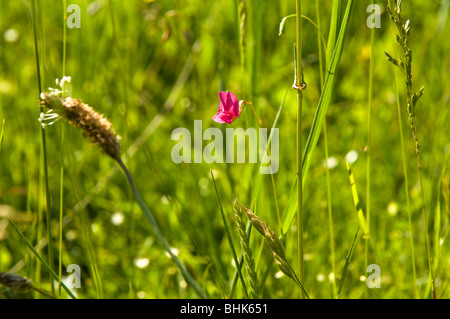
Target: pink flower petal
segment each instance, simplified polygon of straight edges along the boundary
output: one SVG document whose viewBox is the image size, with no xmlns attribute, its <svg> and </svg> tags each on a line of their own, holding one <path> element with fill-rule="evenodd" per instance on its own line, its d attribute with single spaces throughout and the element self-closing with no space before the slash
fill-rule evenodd
<svg viewBox="0 0 450 319">
<path fill-rule="evenodd" d="M 235 95 L 231 92 L 228 91 L 226 92 L 227 96 L 227 102 L 228 110 L 235 118 L 239 117 L 239 101 Z"/>
<path fill-rule="evenodd" d="M 227 107 L 227 96 L 226 92 L 222 91 L 218 93 L 220 101 L 220 102 L 218 110 L 219 112 L 223 112 L 228 110 Z"/>
<path fill-rule="evenodd" d="M 240 103 L 236 96 L 232 92 L 226 91 L 222 91 L 218 93 L 220 102 L 218 109 L 218 113 L 213 117 L 213 120 L 219 123 L 226 123 L 231 124 L 234 120 L 240 116 L 241 111 L 240 107 Z"/>
<path fill-rule="evenodd" d="M 229 113 L 227 112 L 220 112 L 215 115 L 214 114 L 213 120 L 218 123 L 224 123 L 231 124 L 235 118 Z"/>
</svg>

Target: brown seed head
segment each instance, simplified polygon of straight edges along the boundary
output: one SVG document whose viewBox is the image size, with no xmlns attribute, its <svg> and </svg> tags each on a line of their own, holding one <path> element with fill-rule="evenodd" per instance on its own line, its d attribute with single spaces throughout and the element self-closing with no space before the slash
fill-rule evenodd
<svg viewBox="0 0 450 319">
<path fill-rule="evenodd" d="M 91 107 L 80 100 L 69 97 L 63 98 L 57 95 L 50 93 L 43 93 L 41 97 L 41 105 L 53 110 L 62 117 L 68 120 L 70 124 L 83 130 L 83 136 L 91 139 L 91 141 L 99 146 L 103 152 L 115 159 L 120 158 L 120 138 L 112 128 L 112 124 L 107 119 L 97 112 Z"/>
<path fill-rule="evenodd" d="M 15 274 L 0 272 L 0 283 L 16 291 L 22 292 L 26 292 L 27 291 L 32 287 L 31 284 L 31 280 L 25 278 L 19 275 Z"/>
</svg>

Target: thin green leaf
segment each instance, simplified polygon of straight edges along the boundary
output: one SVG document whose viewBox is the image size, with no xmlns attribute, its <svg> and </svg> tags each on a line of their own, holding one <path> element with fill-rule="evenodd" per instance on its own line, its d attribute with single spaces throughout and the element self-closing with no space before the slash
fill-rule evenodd
<svg viewBox="0 0 450 319">
<path fill-rule="evenodd" d="M 13 227 L 19 235 L 24 241 L 28 247 L 41 263 L 47 270 L 51 276 L 56 281 L 58 281 L 58 276 L 50 267 L 40 255 L 34 248 L 24 235 L 22 233 L 14 222 L 10 219 L 9 221 Z M 77 299 L 73 293 L 70 290 L 64 283 L 65 282 L 61 282 L 61 284 L 64 289 L 73 299 Z"/>
<path fill-rule="evenodd" d="M 3 119 L 2 128 L 2 130 L 0 134 L 0 150 L 1 152 L 3 140 L 5 127 L 5 119 Z"/>
<path fill-rule="evenodd" d="M 352 256 L 355 243 L 358 235 L 359 230 L 359 226 L 354 237 L 347 255 L 346 260 L 341 277 L 341 279 L 339 285 L 338 293 L 336 297 L 336 299 L 339 299 L 343 286 L 346 275 Z"/>
<path fill-rule="evenodd" d="M 236 254 L 230 230 L 227 223 L 218 192 L 212 170 L 210 172 L 214 187 L 219 207 L 223 221 L 224 226 L 227 237 L 232 253 L 233 257 L 239 277 L 243 286 L 244 291 L 247 298 L 249 297 L 248 294 L 244 279 L 242 273 L 240 265 L 241 265 L 242 261 L 240 263 L 239 261 Z"/>
<path fill-rule="evenodd" d="M 369 228 L 366 221 L 359 199 L 358 193 L 354 176 L 347 159 L 345 159 L 345 161 L 347 169 L 349 176 L 351 187 L 352 195 L 354 202 L 355 207 L 357 211 L 358 220 L 360 225 L 360 227 L 362 227 L 365 236 L 369 236 Z"/>
<path fill-rule="evenodd" d="M 336 46 L 336 41 L 338 37 L 341 26 L 341 20 L 343 8 L 343 1 L 339 0 L 333 0 L 332 6 L 331 21 L 328 36 L 328 41 L 326 46 L 327 50 L 326 55 L 327 66 L 329 66 L 335 46 Z"/>
<path fill-rule="evenodd" d="M 266 149 L 264 151 L 264 156 L 259 169 L 258 171 L 258 175 L 256 179 L 255 186 L 252 197 L 252 201 L 251 202 L 253 206 L 257 198 L 261 189 L 265 175 L 260 173 L 261 170 L 266 160 L 267 156 L 267 151 L 270 147 L 274 129 L 277 125 L 283 106 L 285 102 L 286 97 L 288 90 L 286 90 L 285 94 L 282 101 L 272 126 L 270 134 L 268 140 Z"/>
</svg>

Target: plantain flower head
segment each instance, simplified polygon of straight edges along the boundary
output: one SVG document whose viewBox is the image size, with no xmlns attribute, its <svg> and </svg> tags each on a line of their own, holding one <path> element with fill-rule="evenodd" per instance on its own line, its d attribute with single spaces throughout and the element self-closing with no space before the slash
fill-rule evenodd
<svg viewBox="0 0 450 319">
<path fill-rule="evenodd" d="M 104 153 L 115 159 L 120 159 L 120 138 L 112 128 L 111 122 L 100 114 L 96 112 L 93 108 L 79 100 L 71 97 L 61 97 L 61 91 L 51 89 L 49 93 L 45 92 L 41 94 L 41 105 L 45 107 L 51 112 L 56 113 L 60 117 L 66 119 L 73 126 L 83 130 L 83 136 L 90 139 L 95 144 L 99 146 Z"/>
</svg>

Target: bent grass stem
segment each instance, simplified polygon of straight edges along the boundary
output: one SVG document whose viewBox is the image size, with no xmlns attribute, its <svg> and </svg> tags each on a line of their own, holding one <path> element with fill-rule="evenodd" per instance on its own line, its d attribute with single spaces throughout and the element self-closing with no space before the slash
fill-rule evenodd
<svg viewBox="0 0 450 319">
<path fill-rule="evenodd" d="M 154 232 L 158 239 L 177 266 L 178 267 L 187 283 L 192 286 L 196 293 L 202 298 L 206 299 L 206 295 L 205 295 L 200 287 L 195 280 L 187 270 L 183 264 L 172 251 L 172 250 L 168 242 L 163 235 L 153 215 L 146 206 L 135 185 L 131 175 L 129 171 L 126 166 L 120 158 L 114 158 L 124 172 L 126 176 L 132 190 L 141 209 L 144 213 L 149 221 Z"/>
</svg>

